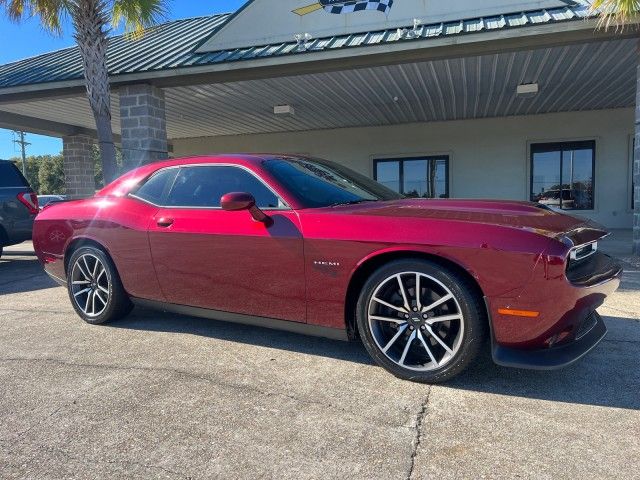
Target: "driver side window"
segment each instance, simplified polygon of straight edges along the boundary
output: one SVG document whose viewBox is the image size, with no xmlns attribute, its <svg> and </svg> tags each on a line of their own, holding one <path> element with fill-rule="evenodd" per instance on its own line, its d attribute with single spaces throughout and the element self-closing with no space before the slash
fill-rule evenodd
<svg viewBox="0 0 640 480">
<path fill-rule="evenodd" d="M 279 208 L 283 206 L 278 197 L 259 180 L 255 176 L 243 169 L 231 166 L 189 166 L 180 168 L 167 199 L 166 205 L 174 207 L 201 207 L 215 208 L 220 207 L 220 199 L 224 194 L 232 192 L 246 192 L 252 194 L 256 200 L 256 205 L 261 208 Z"/>
</svg>

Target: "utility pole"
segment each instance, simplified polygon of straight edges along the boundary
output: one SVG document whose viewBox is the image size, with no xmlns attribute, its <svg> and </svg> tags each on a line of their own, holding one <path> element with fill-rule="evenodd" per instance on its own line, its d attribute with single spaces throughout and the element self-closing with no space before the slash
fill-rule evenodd
<svg viewBox="0 0 640 480">
<path fill-rule="evenodd" d="M 17 145 L 21 146 L 22 170 L 22 174 L 26 176 L 26 146 L 30 145 L 32 144 L 25 140 L 26 136 L 25 131 L 14 131 L 14 135 L 17 135 L 17 139 L 12 140 Z"/>
</svg>

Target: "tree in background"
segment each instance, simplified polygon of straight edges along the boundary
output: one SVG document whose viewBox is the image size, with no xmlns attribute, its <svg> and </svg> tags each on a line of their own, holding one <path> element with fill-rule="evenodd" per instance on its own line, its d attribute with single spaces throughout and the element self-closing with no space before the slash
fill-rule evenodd
<svg viewBox="0 0 640 480">
<path fill-rule="evenodd" d="M 64 158 L 62 154 L 50 155 L 30 156 L 26 157 L 26 177 L 31 187 L 39 194 L 54 194 L 61 195 L 65 194 Z M 104 185 L 104 180 L 102 168 L 100 161 L 100 151 L 98 147 L 94 146 L 92 156 L 94 160 L 95 170 L 95 181 L 96 189 L 101 189 Z M 116 152 L 116 163 L 117 167 L 121 167 L 123 163 L 121 153 L 118 149 Z M 10 160 L 21 169 L 21 158 L 15 157 Z"/>
<path fill-rule="evenodd" d="M 95 184 L 97 190 L 103 188 L 105 184 L 102 166 L 99 160 L 100 158 L 100 152 L 98 147 L 94 145 L 93 148 L 92 157 L 94 160 L 94 167 L 95 165 L 94 174 Z M 122 168 L 123 162 L 122 153 L 120 149 L 116 149 L 116 164 L 118 169 Z"/>
<path fill-rule="evenodd" d="M 39 192 L 39 177 L 38 179 L 39 164 L 37 158 L 32 156 L 28 156 L 30 157 L 26 157 L 26 169 L 25 176 L 29 182 L 34 191 Z M 14 158 L 13 161 L 21 170 L 22 160 L 18 158 Z"/>
<path fill-rule="evenodd" d="M 38 193 L 43 194 L 65 194 L 64 169 L 63 167 L 64 163 L 62 155 L 47 155 L 40 157 L 40 167 L 38 173 L 39 186 Z"/>
<path fill-rule="evenodd" d="M 61 34 L 63 18 L 70 18 L 74 31 L 74 37 L 79 48 L 82 61 L 88 100 L 94 116 L 105 178 L 110 182 L 117 176 L 116 153 L 111 122 L 110 90 L 107 65 L 108 35 L 113 27 L 124 23 L 125 29 L 133 38 L 141 35 L 145 28 L 156 24 L 165 14 L 165 1 L 161 0 L 0 0 L 0 7 L 4 6 L 9 18 L 17 22 L 25 17 L 38 16 L 43 27 L 54 34 Z"/>
</svg>

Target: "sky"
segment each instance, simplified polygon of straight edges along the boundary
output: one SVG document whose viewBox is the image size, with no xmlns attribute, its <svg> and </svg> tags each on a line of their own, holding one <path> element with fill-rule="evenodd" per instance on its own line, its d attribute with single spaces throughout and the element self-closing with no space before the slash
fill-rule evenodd
<svg viewBox="0 0 640 480">
<path fill-rule="evenodd" d="M 0 11 L 0 64 L 4 64 L 50 51 L 67 47 L 73 45 L 72 30 L 67 22 L 64 27 L 63 35 L 58 38 L 44 31 L 40 26 L 37 18 L 28 19 L 19 24 L 12 23 L 6 17 L 4 11 Z M 168 2 L 168 20 L 235 11 L 243 4 L 244 0 L 174 0 Z M 27 155 L 58 154 L 62 149 L 61 139 L 32 134 L 27 134 L 26 140 L 32 144 L 27 147 Z M 20 146 L 13 144 L 14 136 L 12 131 L 0 129 L 0 159 L 6 159 L 20 155 Z"/>
</svg>

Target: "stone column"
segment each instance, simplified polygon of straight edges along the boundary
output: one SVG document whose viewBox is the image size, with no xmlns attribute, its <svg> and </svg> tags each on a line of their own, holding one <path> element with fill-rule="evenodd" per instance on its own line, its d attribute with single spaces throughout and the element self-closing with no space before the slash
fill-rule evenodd
<svg viewBox="0 0 640 480">
<path fill-rule="evenodd" d="M 75 135 L 71 136 L 63 137 L 63 163 L 65 180 L 66 194 L 71 198 L 84 198 L 92 196 L 96 192 L 94 166 L 93 149 L 94 139 L 87 135 Z"/>
<path fill-rule="evenodd" d="M 167 158 L 168 154 L 164 92 L 160 89 L 148 84 L 126 85 L 119 88 L 121 133 L 124 169 L 128 170 L 158 160 Z"/>
<path fill-rule="evenodd" d="M 634 211 L 633 234 L 633 251 L 634 255 L 640 256 L 640 61 L 636 60 L 638 63 L 637 69 L 636 88 L 635 128 L 635 142 L 634 151 L 633 172 L 632 172 L 634 184 Z M 638 45 L 638 52 L 636 58 L 640 58 L 640 42 Z"/>
</svg>

